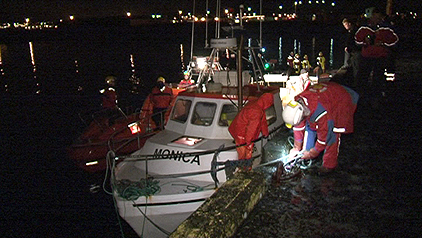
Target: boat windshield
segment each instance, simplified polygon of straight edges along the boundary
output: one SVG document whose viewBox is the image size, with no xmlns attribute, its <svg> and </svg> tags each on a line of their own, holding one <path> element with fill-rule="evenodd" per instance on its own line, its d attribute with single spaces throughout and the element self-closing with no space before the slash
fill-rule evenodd
<svg viewBox="0 0 422 238">
<path fill-rule="evenodd" d="M 172 112 L 171 119 L 172 120 L 183 123 L 185 123 L 188 117 L 192 101 L 184 99 L 178 99 L 175 104 Z"/>
<path fill-rule="evenodd" d="M 219 124 L 221 126 L 228 127 L 234 119 L 236 115 L 238 112 L 238 110 L 236 106 L 232 104 L 225 104 L 227 105 L 223 105 L 222 110 L 220 115 Z"/>
<path fill-rule="evenodd" d="M 215 103 L 203 102 L 200 102 L 196 103 L 191 121 L 192 125 L 210 126 L 212 124 L 216 109 L 217 105 Z"/>
<path fill-rule="evenodd" d="M 223 106 L 222 111 L 220 115 L 219 124 L 221 126 L 227 127 L 231 124 L 238 112 L 236 106 L 232 104 L 227 104 Z M 276 111 L 274 105 L 265 110 L 266 116 L 267 124 L 270 125 L 276 122 L 277 118 Z"/>
</svg>

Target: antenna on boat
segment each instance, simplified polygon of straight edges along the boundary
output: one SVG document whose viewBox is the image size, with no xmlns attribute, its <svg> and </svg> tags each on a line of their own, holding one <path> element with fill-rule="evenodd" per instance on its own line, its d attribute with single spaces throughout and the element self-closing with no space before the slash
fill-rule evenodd
<svg viewBox="0 0 422 238">
<path fill-rule="evenodd" d="M 237 85 L 238 83 L 238 111 L 240 112 L 243 107 L 243 96 L 242 69 L 242 60 L 243 40 L 243 33 L 240 34 L 240 39 L 238 49 L 237 76 L 237 81 L 238 79 Z M 243 27 L 243 20 L 242 22 L 244 6 L 243 4 L 239 6 L 240 12 L 240 26 Z"/>
</svg>

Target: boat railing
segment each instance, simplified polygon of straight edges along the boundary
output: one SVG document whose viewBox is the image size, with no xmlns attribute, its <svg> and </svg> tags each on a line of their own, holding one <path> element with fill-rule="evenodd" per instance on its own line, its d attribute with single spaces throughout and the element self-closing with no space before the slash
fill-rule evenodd
<svg viewBox="0 0 422 238">
<path fill-rule="evenodd" d="M 123 112 L 121 108 L 117 107 L 113 107 L 115 108 L 107 108 L 99 110 L 88 112 L 82 113 L 78 113 L 78 115 L 80 119 L 85 125 L 87 127 L 91 124 L 89 123 L 94 123 L 103 131 L 105 131 L 109 126 L 111 124 L 116 120 L 120 118 L 127 118 L 127 115 Z M 105 118 L 109 120 L 106 126 L 104 123 Z"/>
<path fill-rule="evenodd" d="M 166 115 L 169 110 L 168 108 L 167 110 L 159 111 L 161 112 L 154 113 L 150 116 L 150 120 L 156 116 L 159 116 L 160 122 L 160 124 L 158 125 L 156 125 L 158 129 L 159 130 L 163 130 L 164 128 L 164 124 L 166 120 Z"/>
<path fill-rule="evenodd" d="M 151 116 L 150 116 L 146 118 L 142 118 L 134 122 L 132 122 L 125 127 L 120 128 L 120 129 L 115 131 L 110 137 L 108 141 L 108 144 L 109 150 L 112 150 L 116 152 L 123 148 L 135 140 L 139 140 L 145 137 L 152 136 L 150 135 L 155 134 L 154 129 L 150 123 L 152 119 L 151 120 Z M 114 142 L 118 141 L 115 137 L 121 133 L 126 130 L 130 130 L 130 125 L 133 125 L 137 127 L 140 131 L 135 132 L 136 136 L 130 137 L 131 138 L 126 138 L 124 143 L 119 143 L 119 145 L 116 149 L 114 146 Z M 138 116 L 141 115 L 141 112 L 136 112 L 136 117 L 140 117 Z M 138 146 L 139 150 L 140 146 Z"/>
<path fill-rule="evenodd" d="M 111 108 L 107 108 L 94 112 L 93 112 L 91 116 L 93 120 L 98 120 L 96 119 L 104 117 L 104 115 L 109 115 L 118 117 L 122 117 L 127 118 L 127 115 L 123 112 L 121 108 L 116 106 L 116 107 Z"/>
<path fill-rule="evenodd" d="M 120 129 L 115 131 L 110 137 L 108 141 L 108 146 L 110 150 L 117 152 L 134 141 L 135 140 L 139 140 L 144 138 L 149 137 L 164 129 L 164 124 L 166 120 L 167 116 L 171 109 L 168 109 L 163 111 L 152 114 L 142 118 L 134 122 L 132 122 L 125 127 L 120 128 Z M 116 136 L 126 130 L 130 130 L 130 125 L 136 126 L 140 131 L 135 132 L 136 136 L 131 137 L 129 138 L 125 138 L 123 144 L 121 140 L 116 139 Z M 161 120 L 160 126 L 156 126 L 154 127 L 152 123 L 154 119 L 152 119 L 155 115 L 159 115 Z M 145 115 L 145 113 L 142 113 L 143 109 L 138 110 L 140 111 L 135 112 L 137 118 L 142 116 L 140 115 Z M 115 148 L 115 142 L 119 142 L 119 146 Z M 138 144 L 138 150 L 142 146 Z"/>
</svg>

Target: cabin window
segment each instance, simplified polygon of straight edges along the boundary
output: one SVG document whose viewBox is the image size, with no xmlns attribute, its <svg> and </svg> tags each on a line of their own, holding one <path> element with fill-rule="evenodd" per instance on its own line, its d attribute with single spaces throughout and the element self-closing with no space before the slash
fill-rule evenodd
<svg viewBox="0 0 422 238">
<path fill-rule="evenodd" d="M 171 120 L 177 121 L 178 122 L 185 123 L 188 117 L 190 109 L 192 102 L 189 100 L 182 99 L 178 99 L 175 104 L 172 111 Z"/>
<path fill-rule="evenodd" d="M 201 102 L 197 102 L 195 106 L 191 121 L 192 124 L 197 125 L 208 126 L 212 124 L 216 109 L 217 105 L 215 103 Z"/>
<path fill-rule="evenodd" d="M 272 106 L 268 108 L 265 110 L 266 116 L 266 118 L 268 126 L 272 124 L 277 121 L 276 111 L 274 105 L 272 105 Z"/>
<path fill-rule="evenodd" d="M 234 119 L 238 112 L 238 108 L 235 105 L 231 104 L 226 104 L 225 106 L 224 104 L 221 112 L 219 121 L 219 125 L 222 126 L 228 127 Z"/>
</svg>

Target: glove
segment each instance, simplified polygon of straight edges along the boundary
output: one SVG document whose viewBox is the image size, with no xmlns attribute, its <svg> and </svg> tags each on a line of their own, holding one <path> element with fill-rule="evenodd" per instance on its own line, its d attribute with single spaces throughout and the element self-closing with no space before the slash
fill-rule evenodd
<svg viewBox="0 0 422 238">
<path fill-rule="evenodd" d="M 289 159 L 292 159 L 297 156 L 297 155 L 300 151 L 298 149 L 294 148 L 293 147 L 290 151 L 289 155 Z"/>
<path fill-rule="evenodd" d="M 301 151 L 303 144 L 303 142 L 300 142 L 296 140 L 294 140 L 294 147 L 290 150 L 289 155 L 289 159 L 292 159 L 297 156 L 300 151 Z"/>
<path fill-rule="evenodd" d="M 315 158 L 319 155 L 319 152 L 317 151 L 313 148 L 308 151 L 303 152 L 303 154 L 302 159 L 307 160 Z"/>
</svg>

